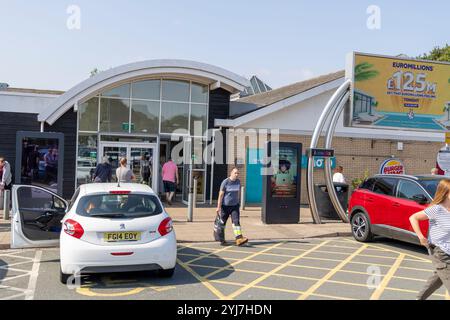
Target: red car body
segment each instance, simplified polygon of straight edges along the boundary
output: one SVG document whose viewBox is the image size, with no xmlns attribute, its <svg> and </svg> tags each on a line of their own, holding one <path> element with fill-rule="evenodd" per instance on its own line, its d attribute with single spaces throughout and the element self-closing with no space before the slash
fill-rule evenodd
<svg viewBox="0 0 450 320">
<path fill-rule="evenodd" d="M 368 179 L 355 190 L 350 199 L 348 209 L 350 222 L 352 226 L 352 233 L 356 240 L 361 241 L 369 241 L 376 235 L 392 238 L 412 243 L 419 243 L 418 237 L 414 232 L 408 218 L 415 213 L 424 210 L 432 200 L 438 183 L 444 176 L 419 176 L 397 175 L 377 175 Z M 428 235 L 428 221 L 421 221 L 420 226 L 424 235 Z"/>
</svg>

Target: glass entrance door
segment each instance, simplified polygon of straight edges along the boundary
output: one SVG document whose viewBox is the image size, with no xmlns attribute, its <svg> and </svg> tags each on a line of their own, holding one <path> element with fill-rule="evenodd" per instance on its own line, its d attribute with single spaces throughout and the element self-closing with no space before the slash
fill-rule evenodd
<svg viewBox="0 0 450 320">
<path fill-rule="evenodd" d="M 119 160 L 125 156 L 127 159 L 127 167 L 132 170 L 135 177 L 135 182 L 148 184 L 157 194 L 158 190 L 158 185 L 157 154 L 156 144 L 137 144 L 133 143 L 121 144 L 108 142 L 108 143 L 100 143 L 99 164 L 104 156 L 106 156 L 111 164 L 113 171 L 113 181 L 117 181 L 116 170 L 120 165 Z"/>
<path fill-rule="evenodd" d="M 197 191 L 196 189 L 197 197 L 197 203 L 205 203 L 205 173 L 206 175 L 205 164 L 203 158 L 203 151 L 204 143 L 201 141 L 194 141 L 191 139 L 186 139 L 184 142 L 184 154 L 183 177 L 182 181 L 183 185 L 182 199 L 184 203 L 188 204 L 189 189 L 194 187 L 194 180 L 198 181 L 197 182 Z"/>
<path fill-rule="evenodd" d="M 104 145 L 100 153 L 100 159 L 98 159 L 98 163 L 102 162 L 103 157 L 107 157 L 111 166 L 112 166 L 112 175 L 113 181 L 117 181 L 116 173 L 116 169 L 120 166 L 119 162 L 121 158 L 126 157 L 127 157 L 127 147 L 125 146 L 114 146 Z"/>
</svg>

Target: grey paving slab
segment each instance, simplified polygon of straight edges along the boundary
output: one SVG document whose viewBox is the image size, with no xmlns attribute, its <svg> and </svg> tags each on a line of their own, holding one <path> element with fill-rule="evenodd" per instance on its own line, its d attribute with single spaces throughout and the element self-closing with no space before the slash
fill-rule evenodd
<svg viewBox="0 0 450 320">
<path fill-rule="evenodd" d="M 325 283 L 315 291 L 315 293 L 336 296 L 341 297 L 361 300 L 365 300 L 370 299 L 371 295 L 372 295 L 374 290 L 370 289 L 365 286 L 358 286 L 342 284 L 339 284 L 327 282 Z"/>
<path fill-rule="evenodd" d="M 304 291 L 310 288 L 310 287 L 317 282 L 314 280 L 301 279 L 289 277 L 280 276 L 276 275 L 272 275 L 258 284 L 262 286 L 298 291 Z"/>
<path fill-rule="evenodd" d="M 337 261 L 323 260 L 324 259 L 319 260 L 314 258 L 312 258 L 303 257 L 298 260 L 292 263 L 293 265 L 308 266 L 313 267 L 332 268 L 336 267 L 340 262 L 341 261 Z"/>
<path fill-rule="evenodd" d="M 278 272 L 278 274 L 281 274 L 295 276 L 309 277 L 312 278 L 319 279 L 326 275 L 329 272 L 328 268 L 327 270 L 323 270 L 314 268 L 298 267 L 291 266 L 287 266 Z"/>
<path fill-rule="evenodd" d="M 389 271 L 390 267 L 388 266 L 381 266 L 377 264 L 370 265 L 364 264 L 355 263 L 351 262 L 349 262 L 343 266 L 342 269 L 343 270 L 353 271 L 366 273 L 369 272 L 370 269 L 369 268 L 374 266 L 378 268 L 379 268 L 381 274 L 385 274 Z"/>
</svg>

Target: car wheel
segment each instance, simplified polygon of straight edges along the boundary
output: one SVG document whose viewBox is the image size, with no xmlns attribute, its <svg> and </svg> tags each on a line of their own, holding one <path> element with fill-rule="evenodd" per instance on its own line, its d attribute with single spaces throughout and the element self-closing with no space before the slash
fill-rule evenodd
<svg viewBox="0 0 450 320">
<path fill-rule="evenodd" d="M 169 278 L 173 276 L 175 269 L 176 268 L 171 268 L 173 269 L 165 269 L 159 270 L 158 274 L 160 277 Z"/>
<path fill-rule="evenodd" d="M 65 285 L 66 285 L 69 278 L 70 278 L 71 274 L 66 274 L 61 271 L 63 270 L 60 270 L 60 282 Z"/>
<path fill-rule="evenodd" d="M 367 216 L 367 215 L 362 212 L 357 212 L 352 215 L 351 222 L 352 234 L 354 238 L 358 241 L 363 242 L 368 242 L 373 240 L 373 236 L 374 236 L 371 230 L 371 227 L 370 222 Z"/>
</svg>

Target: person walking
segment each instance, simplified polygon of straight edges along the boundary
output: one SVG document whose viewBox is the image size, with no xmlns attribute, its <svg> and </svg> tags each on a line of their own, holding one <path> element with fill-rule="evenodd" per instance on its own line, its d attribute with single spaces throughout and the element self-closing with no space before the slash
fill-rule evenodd
<svg viewBox="0 0 450 320">
<path fill-rule="evenodd" d="M 0 182 L 0 189 L 1 191 L 6 190 L 11 190 L 12 182 L 12 178 L 11 167 L 9 163 L 2 157 L 0 157 L 0 169 L 2 172 Z"/>
<path fill-rule="evenodd" d="M 417 235 L 421 244 L 427 248 L 434 268 L 435 268 L 433 275 L 428 280 L 424 288 L 418 293 L 417 300 L 425 300 L 443 285 L 450 291 L 450 179 L 442 179 L 437 188 L 434 199 L 429 207 L 422 211 L 413 214 L 409 219 L 413 229 Z M 424 236 L 420 228 L 419 221 L 429 220 L 428 238 Z"/>
<path fill-rule="evenodd" d="M 98 164 L 93 175 L 93 181 L 97 183 L 101 183 L 110 182 L 112 181 L 112 167 L 109 162 L 108 156 L 104 156 L 102 159 L 102 163 Z"/>
<path fill-rule="evenodd" d="M 143 154 L 145 155 L 142 155 L 140 163 L 140 171 L 141 181 L 143 184 L 152 185 L 151 182 L 151 174 L 152 176 L 151 168 L 150 164 L 152 159 L 150 157 L 148 154 Z"/>
<path fill-rule="evenodd" d="M 176 186 L 179 182 L 179 178 L 177 165 L 175 164 L 171 158 L 169 158 L 168 162 L 165 163 L 162 168 L 162 177 L 164 186 L 164 190 L 166 194 L 166 199 L 168 204 L 171 205 L 176 190 Z"/>
<path fill-rule="evenodd" d="M 121 158 L 120 163 L 119 161 L 120 165 L 116 170 L 116 176 L 119 183 L 121 182 L 126 183 L 130 183 L 135 180 L 135 177 L 132 171 L 132 170 L 127 167 L 127 159 L 125 158 Z"/>
<path fill-rule="evenodd" d="M 3 157 L 0 157 L 0 210 L 4 210 L 3 206 L 4 204 L 4 194 L 5 194 L 4 190 L 11 190 L 12 184 L 12 175 L 10 165 Z"/>
<path fill-rule="evenodd" d="M 236 245 L 240 246 L 248 242 L 248 238 L 243 237 L 240 222 L 240 196 L 241 184 L 238 178 L 239 174 L 239 170 L 237 168 L 233 168 L 229 177 L 222 181 L 220 188 L 216 212 L 220 219 L 221 224 L 224 230 L 228 218 L 231 216 Z M 222 246 L 226 244 L 224 237 L 221 237 L 220 241 Z"/>
</svg>

